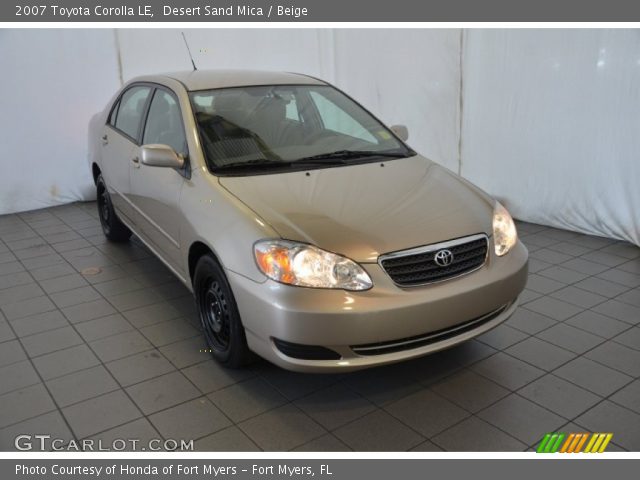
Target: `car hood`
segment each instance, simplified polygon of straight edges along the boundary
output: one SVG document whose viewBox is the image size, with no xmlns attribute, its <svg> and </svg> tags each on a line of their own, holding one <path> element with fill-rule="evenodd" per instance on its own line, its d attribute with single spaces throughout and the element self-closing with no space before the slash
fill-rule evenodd
<svg viewBox="0 0 640 480">
<path fill-rule="evenodd" d="M 220 184 L 255 212 L 284 238 L 309 243 L 364 263 L 376 262 L 380 254 L 439 242 L 482 232 L 490 234 L 492 220 L 493 202 L 487 195 L 437 164 L 420 156 L 389 161 L 285 173 L 239 177 L 219 177 Z"/>
</svg>

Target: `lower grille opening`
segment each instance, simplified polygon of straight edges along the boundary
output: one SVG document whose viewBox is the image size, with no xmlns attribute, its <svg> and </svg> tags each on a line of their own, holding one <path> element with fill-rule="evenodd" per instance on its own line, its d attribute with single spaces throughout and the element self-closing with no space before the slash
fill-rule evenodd
<svg viewBox="0 0 640 480">
<path fill-rule="evenodd" d="M 342 358 L 340 354 L 330 349 L 320 346 L 298 344 L 284 341 L 279 339 L 273 338 L 274 343 L 280 352 L 290 357 L 305 360 L 338 360 Z"/>
<path fill-rule="evenodd" d="M 454 326 L 421 335 L 383 342 L 359 345 L 350 347 L 354 353 L 364 356 L 368 356 L 386 354 L 418 348 L 449 339 L 479 327 L 495 318 L 503 312 L 510 304 L 506 304 L 495 310 L 481 316 Z"/>
</svg>

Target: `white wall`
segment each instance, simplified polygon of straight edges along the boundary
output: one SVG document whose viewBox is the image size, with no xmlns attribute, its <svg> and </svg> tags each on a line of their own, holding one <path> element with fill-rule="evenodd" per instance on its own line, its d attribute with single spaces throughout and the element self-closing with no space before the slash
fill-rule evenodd
<svg viewBox="0 0 640 480">
<path fill-rule="evenodd" d="M 0 34 L 0 139 L 0 214 L 33 209 L 89 198 L 93 195 L 93 186 L 87 166 L 87 126 L 89 118 L 104 106 L 119 84 L 113 31 L 105 29 L 87 30 L 43 30 L 1 29 Z"/>
<path fill-rule="evenodd" d="M 522 219 L 563 228 L 625 239 L 640 245 L 640 30 L 588 30 L 578 29 L 524 30 L 468 30 L 464 41 L 463 90 L 462 174 L 495 196 L 502 198 L 515 216 Z"/>
<path fill-rule="evenodd" d="M 325 78 L 353 96 L 388 124 L 405 123 L 410 127 L 410 144 L 418 151 L 479 184 L 501 200 L 521 219 L 640 242 L 640 91 L 640 30 L 466 30 L 461 51 L 461 30 L 427 29 L 186 29 L 186 35 L 199 68 L 245 68 L 297 71 Z M 0 214 L 31 209 L 93 197 L 93 188 L 86 162 L 86 129 L 90 116 L 102 108 L 121 82 L 141 74 L 192 68 L 179 30 L 159 29 L 29 30 L 0 30 L 0 144 L 4 150 L 0 162 Z"/>
</svg>

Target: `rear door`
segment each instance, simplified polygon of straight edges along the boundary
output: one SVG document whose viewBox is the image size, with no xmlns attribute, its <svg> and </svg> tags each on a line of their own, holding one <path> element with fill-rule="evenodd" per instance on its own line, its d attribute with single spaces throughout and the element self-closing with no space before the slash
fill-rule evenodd
<svg viewBox="0 0 640 480">
<path fill-rule="evenodd" d="M 114 206 L 120 216 L 130 223 L 135 223 L 135 216 L 131 207 L 130 165 L 137 160 L 139 140 L 141 135 L 142 121 L 152 89 L 146 85 L 134 85 L 124 91 L 112 109 L 107 123 L 103 129 L 102 138 L 102 173 L 107 185 Z"/>
<path fill-rule="evenodd" d="M 131 197 L 139 229 L 139 233 L 151 246 L 155 248 L 172 267 L 180 273 L 184 273 L 180 253 L 180 227 L 183 221 L 179 206 L 181 189 L 189 172 L 188 163 L 181 169 L 149 166 L 141 163 L 131 164 Z M 143 131 L 141 145 L 158 144 L 167 145 L 188 159 L 188 152 L 180 105 L 174 93 L 162 87 L 157 87 L 153 93 Z"/>
</svg>

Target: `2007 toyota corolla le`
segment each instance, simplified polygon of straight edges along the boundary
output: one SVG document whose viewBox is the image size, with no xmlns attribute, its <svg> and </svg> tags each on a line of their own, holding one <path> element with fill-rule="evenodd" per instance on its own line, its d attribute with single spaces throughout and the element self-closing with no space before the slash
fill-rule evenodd
<svg viewBox="0 0 640 480">
<path fill-rule="evenodd" d="M 303 371 L 346 371 L 408 359 L 453 346 L 496 327 L 513 313 L 527 277 L 527 251 L 518 239 L 514 223 L 504 207 L 476 187 L 415 152 L 405 144 L 407 129 L 401 126 L 388 128 L 343 92 L 315 78 L 298 74 L 243 71 L 196 71 L 137 78 L 126 84 L 90 125 L 90 159 L 97 190 L 100 219 L 105 234 L 111 241 L 126 241 L 133 231 L 195 295 L 204 334 L 214 357 L 227 366 L 244 365 L 252 351 L 284 368 Z"/>
</svg>

